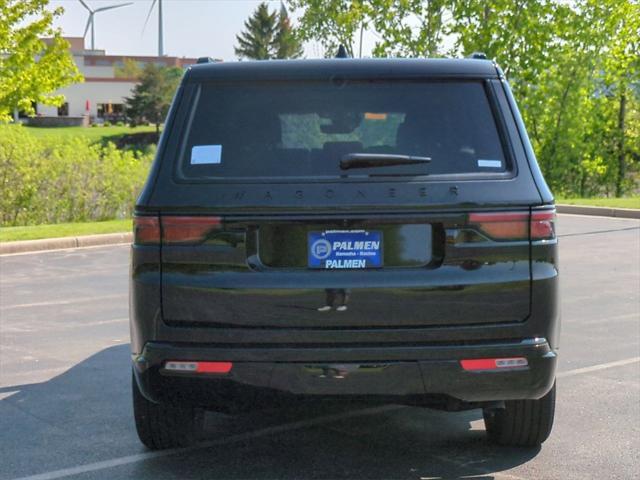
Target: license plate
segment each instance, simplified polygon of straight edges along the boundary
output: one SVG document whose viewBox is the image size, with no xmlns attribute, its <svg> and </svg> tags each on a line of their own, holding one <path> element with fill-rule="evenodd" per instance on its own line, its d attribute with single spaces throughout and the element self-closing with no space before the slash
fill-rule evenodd
<svg viewBox="0 0 640 480">
<path fill-rule="evenodd" d="M 355 269 L 378 268 L 383 267 L 383 254 L 382 233 L 378 231 L 354 230 L 330 230 L 319 232 L 308 232 L 308 267 L 319 269 Z"/>
</svg>

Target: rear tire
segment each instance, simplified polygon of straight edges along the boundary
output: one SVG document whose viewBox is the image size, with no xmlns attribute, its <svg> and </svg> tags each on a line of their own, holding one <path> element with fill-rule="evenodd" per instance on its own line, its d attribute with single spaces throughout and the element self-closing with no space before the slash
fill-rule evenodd
<svg viewBox="0 0 640 480">
<path fill-rule="evenodd" d="M 140 391 L 134 376 L 132 374 L 132 385 L 134 416 L 138 437 L 145 446 L 152 450 L 156 450 L 189 446 L 198 441 L 202 431 L 204 420 L 204 412 L 200 409 L 186 407 L 178 407 L 170 405 L 157 404 L 146 399 Z"/>
<path fill-rule="evenodd" d="M 535 400 L 518 400 L 505 402 L 505 409 L 483 411 L 484 420 L 488 438 L 493 442 L 503 446 L 533 447 L 538 446 L 546 440 L 551 432 L 554 419 L 556 389 L 555 381 L 552 389 L 542 398 Z"/>
</svg>

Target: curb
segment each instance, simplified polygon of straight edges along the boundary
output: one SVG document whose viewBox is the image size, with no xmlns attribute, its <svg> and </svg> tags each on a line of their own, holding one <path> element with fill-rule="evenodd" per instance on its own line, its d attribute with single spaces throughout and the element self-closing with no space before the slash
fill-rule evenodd
<svg viewBox="0 0 640 480">
<path fill-rule="evenodd" d="M 102 234 L 72 237 L 53 238 L 47 239 L 5 242 L 0 243 L 0 255 L 41 251 L 65 249 L 74 249 L 72 248 L 131 243 L 132 239 L 132 232 L 120 233 Z"/>
<path fill-rule="evenodd" d="M 611 208 L 609 207 L 583 206 L 579 205 L 557 204 L 556 209 L 557 213 L 575 214 L 582 215 L 600 216 L 609 217 L 633 219 L 640 219 L 640 209 Z"/>
</svg>

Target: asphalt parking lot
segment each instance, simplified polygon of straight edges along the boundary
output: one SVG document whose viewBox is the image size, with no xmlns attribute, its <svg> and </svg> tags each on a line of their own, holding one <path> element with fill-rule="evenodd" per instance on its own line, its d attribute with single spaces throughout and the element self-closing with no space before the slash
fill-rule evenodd
<svg viewBox="0 0 640 480">
<path fill-rule="evenodd" d="M 480 412 L 446 413 L 401 406 L 326 405 L 283 411 L 270 411 L 241 416 L 208 415 L 205 444 L 185 450 L 154 453 L 146 451 L 135 437 L 130 400 L 127 303 L 128 246 L 113 246 L 0 257 L 0 479 L 104 479 L 123 478 L 150 479 L 221 478 L 286 479 L 290 478 L 365 479 L 631 479 L 640 477 L 640 220 L 560 215 L 560 220 L 563 330 L 559 365 L 556 422 L 552 436 L 538 451 L 494 447 L 486 443 Z"/>
</svg>

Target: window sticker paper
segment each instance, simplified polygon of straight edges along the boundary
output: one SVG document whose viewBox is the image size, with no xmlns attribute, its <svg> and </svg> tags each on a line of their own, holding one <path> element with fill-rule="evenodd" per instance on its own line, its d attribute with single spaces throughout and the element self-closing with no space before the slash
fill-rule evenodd
<svg viewBox="0 0 640 480">
<path fill-rule="evenodd" d="M 222 145 L 198 145 L 192 147 L 191 156 L 191 165 L 216 164 L 221 164 L 221 159 Z"/>
<path fill-rule="evenodd" d="M 477 162 L 478 167 L 495 168 L 502 168 L 502 161 L 500 160 L 478 159 Z"/>
</svg>

